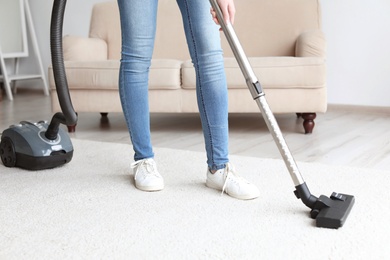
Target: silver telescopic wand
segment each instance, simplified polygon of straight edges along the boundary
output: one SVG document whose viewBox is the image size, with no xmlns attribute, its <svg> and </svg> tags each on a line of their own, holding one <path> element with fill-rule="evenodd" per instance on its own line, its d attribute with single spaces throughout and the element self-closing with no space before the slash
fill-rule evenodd
<svg viewBox="0 0 390 260">
<path fill-rule="evenodd" d="M 238 38 L 230 21 L 225 21 L 221 10 L 216 0 L 209 0 L 216 14 L 223 31 L 244 76 L 248 87 L 253 98 L 257 103 L 268 127 L 290 173 L 292 179 L 296 187 L 304 183 L 303 178 L 289 149 L 286 143 L 276 120 L 265 98 L 265 95 L 259 82 L 240 43 Z"/>
</svg>

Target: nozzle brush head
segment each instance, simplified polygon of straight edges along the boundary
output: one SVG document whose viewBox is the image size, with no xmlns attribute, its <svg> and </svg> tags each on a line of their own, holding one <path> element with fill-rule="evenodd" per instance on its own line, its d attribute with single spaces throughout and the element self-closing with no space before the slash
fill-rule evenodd
<svg viewBox="0 0 390 260">
<path fill-rule="evenodd" d="M 333 192 L 329 199 L 327 196 L 320 196 L 319 201 L 325 201 L 326 207 L 321 208 L 316 216 L 316 227 L 332 228 L 336 229 L 343 226 L 354 204 L 355 200 L 354 196 L 350 195 L 342 194 Z"/>
</svg>

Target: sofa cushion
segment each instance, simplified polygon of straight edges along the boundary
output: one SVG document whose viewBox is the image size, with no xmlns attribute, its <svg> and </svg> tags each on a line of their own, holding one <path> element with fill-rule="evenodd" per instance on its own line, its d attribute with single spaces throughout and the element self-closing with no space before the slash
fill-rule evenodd
<svg viewBox="0 0 390 260">
<path fill-rule="evenodd" d="M 65 64 L 69 88 L 72 89 L 88 89 L 95 90 L 99 89 L 103 90 L 118 89 L 120 61 L 115 60 L 108 60 L 104 61 L 66 61 Z M 180 88 L 180 75 L 181 61 L 170 59 L 153 59 L 150 69 L 149 85 L 149 89 L 176 89 Z M 55 87 L 54 80 L 52 74 L 52 67 L 49 68 L 50 78 L 50 86 Z"/>
<path fill-rule="evenodd" d="M 120 58 L 121 44 L 121 33 L 120 26 L 119 11 L 118 6 L 116 1 L 107 1 L 109 2 L 98 3 L 94 5 L 91 18 L 90 26 L 90 30 L 89 34 L 90 38 L 98 38 L 104 40 L 107 44 L 107 54 L 108 59 L 113 59 L 117 60 Z"/>
<path fill-rule="evenodd" d="M 297 39 L 295 49 L 295 55 L 298 57 L 325 57 L 326 55 L 326 42 L 325 37 L 322 31 L 318 30 L 313 30 L 315 31 L 308 31 L 301 34 Z"/>
<path fill-rule="evenodd" d="M 324 58 L 314 57 L 255 57 L 249 59 L 254 72 L 263 88 L 278 88 L 282 89 L 295 88 L 324 88 L 326 83 L 325 62 Z M 228 86 L 228 89 L 247 88 L 246 82 L 237 62 L 234 58 L 225 58 L 225 68 Z M 192 61 L 185 61 L 182 66 L 182 87 L 185 89 L 194 89 L 196 86 L 196 82 L 195 71 L 191 62 Z"/>
<path fill-rule="evenodd" d="M 182 61 L 171 59 L 152 59 L 150 70 L 149 81 L 149 89 L 154 90 L 161 89 L 159 90 L 168 89 L 179 89 L 181 84 L 181 67 Z"/>
<path fill-rule="evenodd" d="M 258 57 L 267 55 L 272 56 L 281 56 L 294 55 L 296 39 L 302 31 L 302 27 L 306 30 L 317 30 L 321 28 L 320 0 L 244 0 L 246 1 L 235 1 L 236 15 L 234 26 L 238 36 L 248 56 Z M 163 58 L 186 59 L 189 57 L 183 29 L 181 16 L 176 1 L 168 0 L 159 0 L 157 21 L 156 42 L 154 53 L 154 58 Z M 109 59 L 120 59 L 121 37 L 119 14 L 118 6 L 116 1 L 110 1 L 95 4 L 93 10 L 90 27 L 90 37 L 102 39 L 107 42 L 108 50 L 107 55 Z M 225 56 L 234 56 L 228 46 L 226 39 L 222 35 L 222 46 L 226 49 Z"/>
<path fill-rule="evenodd" d="M 78 36 L 68 35 L 63 37 L 63 50 L 64 60 L 81 61 L 90 61 L 103 60 L 107 60 L 107 44 L 104 40 L 97 38 L 89 38 Z"/>
<path fill-rule="evenodd" d="M 236 13 L 234 27 L 238 37 L 248 57 L 283 56 L 295 56 L 295 45 L 297 37 L 304 31 L 321 30 L 321 17 L 320 0 L 242 0 L 240 1 L 235 1 Z M 225 57 L 233 57 L 233 54 L 225 37 L 222 34 L 222 45 Z"/>
</svg>

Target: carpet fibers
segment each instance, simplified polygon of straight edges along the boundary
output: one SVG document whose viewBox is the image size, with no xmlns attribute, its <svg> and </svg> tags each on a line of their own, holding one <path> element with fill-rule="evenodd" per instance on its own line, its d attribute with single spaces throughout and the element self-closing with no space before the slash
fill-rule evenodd
<svg viewBox="0 0 390 260">
<path fill-rule="evenodd" d="M 311 163 L 297 163 L 313 195 L 329 195 L 334 191 L 355 195 L 356 202 L 344 226 L 337 230 L 314 227 L 316 222 L 309 217 L 309 209 L 293 195 L 294 187 L 283 161 L 231 155 L 231 160 L 240 174 L 257 185 L 261 191 L 261 198 L 249 201 L 237 200 L 205 186 L 205 153 L 159 148 L 155 149 L 157 165 L 165 180 L 166 187 L 163 191 L 150 193 L 137 190 L 134 186 L 130 169 L 132 150 L 129 145 L 87 141 L 74 139 L 74 159 L 68 164 L 51 170 L 37 171 L 28 171 L 15 168 L 6 168 L 0 163 L 0 259 L 223 259 L 390 259 L 388 237 L 390 233 L 389 184 L 390 171 L 386 171 L 330 166 Z"/>
</svg>

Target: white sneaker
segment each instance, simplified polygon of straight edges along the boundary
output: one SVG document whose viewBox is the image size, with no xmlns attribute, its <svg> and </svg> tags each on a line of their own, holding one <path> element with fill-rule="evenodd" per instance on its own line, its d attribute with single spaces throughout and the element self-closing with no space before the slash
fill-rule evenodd
<svg viewBox="0 0 390 260">
<path fill-rule="evenodd" d="M 162 177 L 158 171 L 156 164 L 153 158 L 149 158 L 147 159 L 139 160 L 131 164 L 131 168 L 133 168 L 134 177 L 136 189 L 137 188 L 144 191 L 158 191 L 164 189 L 164 182 Z"/>
<path fill-rule="evenodd" d="M 213 174 L 208 168 L 207 173 L 206 186 L 214 189 L 221 190 L 223 195 L 224 191 L 225 192 L 232 197 L 239 199 L 245 200 L 254 199 L 258 197 L 260 193 L 257 187 L 249 182 L 243 178 L 238 176 L 234 171 L 233 167 L 229 162 L 225 168 L 217 171 Z"/>
</svg>

